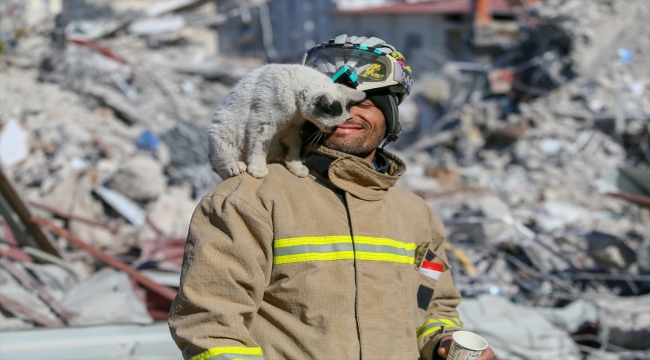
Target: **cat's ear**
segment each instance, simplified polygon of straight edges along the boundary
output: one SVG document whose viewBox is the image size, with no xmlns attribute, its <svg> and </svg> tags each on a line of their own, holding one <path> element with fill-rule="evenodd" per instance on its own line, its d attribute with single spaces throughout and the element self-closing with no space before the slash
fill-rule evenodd
<svg viewBox="0 0 650 360">
<path fill-rule="evenodd" d="M 343 107 L 340 101 L 331 99 L 329 95 L 325 93 L 315 97 L 314 104 L 315 108 L 324 113 L 333 116 L 340 116 L 343 112 Z"/>
<path fill-rule="evenodd" d="M 329 108 L 331 101 L 330 97 L 326 94 L 320 94 L 314 98 L 314 106 L 318 108 L 325 109 Z"/>
<path fill-rule="evenodd" d="M 350 100 L 349 102 L 353 102 L 354 103 L 359 102 L 365 99 L 366 95 L 365 92 L 348 87 L 343 85 L 337 84 L 339 86 L 339 90 L 343 92 L 344 96 Z"/>
</svg>

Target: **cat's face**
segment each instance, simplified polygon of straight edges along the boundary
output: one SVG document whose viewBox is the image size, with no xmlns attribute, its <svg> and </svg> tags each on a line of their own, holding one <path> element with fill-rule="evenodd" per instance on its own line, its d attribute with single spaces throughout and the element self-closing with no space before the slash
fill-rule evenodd
<svg viewBox="0 0 650 360">
<path fill-rule="evenodd" d="M 336 84 L 337 91 L 332 93 L 325 93 L 315 94 L 311 99 L 307 99 L 306 105 L 308 106 L 307 112 L 303 112 L 306 118 L 313 123 L 322 131 L 326 133 L 332 132 L 335 127 L 343 123 L 350 118 L 350 107 L 354 104 L 359 102 L 365 99 L 365 93 L 361 91 L 349 88 L 345 86 Z"/>
</svg>

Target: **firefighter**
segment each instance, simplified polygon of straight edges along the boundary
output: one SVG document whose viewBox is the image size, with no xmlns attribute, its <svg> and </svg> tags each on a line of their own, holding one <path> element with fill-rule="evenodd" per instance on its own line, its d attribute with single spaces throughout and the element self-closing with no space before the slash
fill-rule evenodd
<svg viewBox="0 0 650 360">
<path fill-rule="evenodd" d="M 308 177 L 300 178 L 292 174 L 281 164 L 269 164 L 269 174 L 260 180 L 246 174 L 227 179 L 202 198 L 192 218 L 183 263 L 180 288 L 170 313 L 169 324 L 172 336 L 185 358 L 195 360 L 260 359 L 430 359 L 447 356 L 452 333 L 463 328 L 456 309 L 462 298 L 453 285 L 444 248 L 445 232 L 441 222 L 421 198 L 395 185 L 406 169 L 403 161 L 383 148 L 384 144 L 395 140 L 401 131 L 397 107 L 409 93 L 411 86 L 411 71 L 401 54 L 380 39 L 342 36 L 308 50 L 302 62 L 340 82 L 366 92 L 368 98 L 350 108 L 350 119 L 314 146 L 310 127 L 303 129 L 306 138 L 305 161 L 311 172 Z M 488 348 L 479 360 L 493 359 L 493 352 Z"/>
</svg>

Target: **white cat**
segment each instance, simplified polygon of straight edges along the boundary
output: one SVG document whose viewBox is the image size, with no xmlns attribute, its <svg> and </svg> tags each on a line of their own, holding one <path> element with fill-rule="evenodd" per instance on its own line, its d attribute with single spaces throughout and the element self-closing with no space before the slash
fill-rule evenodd
<svg viewBox="0 0 650 360">
<path fill-rule="evenodd" d="M 228 94 L 216 110 L 208 131 L 209 145 L 209 156 L 212 167 L 224 180 L 231 176 L 238 175 L 246 171 L 256 178 L 262 178 L 268 174 L 267 162 L 284 161 L 288 169 L 297 176 L 304 177 L 310 172 L 300 159 L 301 142 L 300 130 L 306 119 L 316 125 L 320 131 L 328 133 L 348 119 L 350 105 L 365 99 L 365 93 L 339 84 L 335 84 L 325 75 L 311 68 L 301 65 L 291 65 L 269 64 L 253 71 L 240 80 Z"/>
</svg>

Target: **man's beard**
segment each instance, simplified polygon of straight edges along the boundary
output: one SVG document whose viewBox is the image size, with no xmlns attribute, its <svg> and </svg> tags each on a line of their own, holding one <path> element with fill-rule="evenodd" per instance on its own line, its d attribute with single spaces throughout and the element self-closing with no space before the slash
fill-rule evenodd
<svg viewBox="0 0 650 360">
<path fill-rule="evenodd" d="M 322 144 L 328 148 L 362 158 L 366 158 L 379 147 L 384 137 L 385 131 L 385 125 L 381 128 L 377 128 L 375 132 L 370 133 L 368 137 L 357 137 L 352 141 L 348 141 L 333 139 L 329 135 L 323 140 Z M 363 123 L 358 125 L 361 126 L 365 129 L 367 129 L 367 125 Z"/>
</svg>

